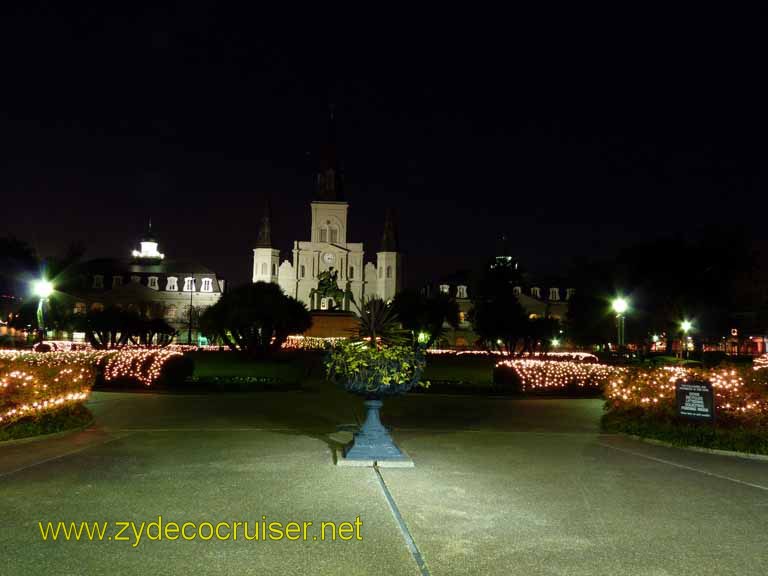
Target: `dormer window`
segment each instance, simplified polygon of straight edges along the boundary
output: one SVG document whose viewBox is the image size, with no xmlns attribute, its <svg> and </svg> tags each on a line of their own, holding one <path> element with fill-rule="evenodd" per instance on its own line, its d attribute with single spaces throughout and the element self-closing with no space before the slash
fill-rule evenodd
<svg viewBox="0 0 768 576">
<path fill-rule="evenodd" d="M 517 286 L 513 287 L 513 292 L 514 296 L 519 297 L 522 293 L 522 289 L 520 286 Z"/>
<path fill-rule="evenodd" d="M 559 288 L 550 288 L 549 291 L 549 300 L 554 301 L 559 301 L 560 299 L 559 292 Z"/>
<path fill-rule="evenodd" d="M 103 289 L 104 285 L 104 279 L 103 275 L 94 275 L 92 288 L 97 289 Z"/>
<path fill-rule="evenodd" d="M 113 276 L 112 279 L 112 287 L 115 288 L 122 286 L 123 282 L 123 277 L 121 276 Z"/>
<path fill-rule="evenodd" d="M 212 280 L 211 278 L 203 278 L 201 281 L 201 292 L 211 292 L 213 291 Z"/>
<path fill-rule="evenodd" d="M 165 290 L 168 291 L 178 291 L 178 278 L 176 277 L 171 276 L 167 278 L 167 281 Z"/>
<path fill-rule="evenodd" d="M 439 287 L 440 292 L 444 294 L 449 294 L 449 285 L 447 284 L 441 284 Z"/>
<path fill-rule="evenodd" d="M 159 277 L 154 276 L 150 276 L 148 279 L 148 286 L 150 289 L 157 290 L 159 289 L 158 278 Z"/>
<path fill-rule="evenodd" d="M 566 291 L 566 300 L 570 300 L 573 296 L 575 292 L 575 289 L 573 288 L 567 288 Z"/>
<path fill-rule="evenodd" d="M 459 285 L 458 287 L 457 285 L 457 298 L 463 298 L 463 299 L 467 298 L 467 286 L 463 285 Z"/>
<path fill-rule="evenodd" d="M 532 287 L 531 290 L 531 296 L 535 298 L 540 299 L 541 297 L 540 287 Z"/>
<path fill-rule="evenodd" d="M 131 282 L 136 284 L 140 284 L 141 282 L 141 277 L 136 275 L 132 275 L 131 278 Z"/>
<path fill-rule="evenodd" d="M 195 281 L 194 277 L 186 277 L 184 280 L 183 292 L 194 292 L 195 290 Z"/>
</svg>

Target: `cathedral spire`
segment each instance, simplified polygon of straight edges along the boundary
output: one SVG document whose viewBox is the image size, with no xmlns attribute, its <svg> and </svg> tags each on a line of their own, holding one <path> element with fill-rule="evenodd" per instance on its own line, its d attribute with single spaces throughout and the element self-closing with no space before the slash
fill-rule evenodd
<svg viewBox="0 0 768 576">
<path fill-rule="evenodd" d="M 336 120 L 333 106 L 330 106 L 326 138 L 321 150 L 319 167 L 317 179 L 316 201 L 327 201 L 331 202 L 340 201 L 344 201 L 344 197 L 341 174 L 339 168 L 338 163 L 336 139 Z"/>
<path fill-rule="evenodd" d="M 381 252 L 398 252 L 398 239 L 394 219 L 394 212 L 391 208 L 387 208 L 385 216 L 384 226 L 381 243 Z"/>
<path fill-rule="evenodd" d="M 256 248 L 271 248 L 271 203 L 270 196 L 268 193 L 265 197 L 264 207 L 260 222 L 259 223 L 258 233 L 256 243 Z"/>
</svg>

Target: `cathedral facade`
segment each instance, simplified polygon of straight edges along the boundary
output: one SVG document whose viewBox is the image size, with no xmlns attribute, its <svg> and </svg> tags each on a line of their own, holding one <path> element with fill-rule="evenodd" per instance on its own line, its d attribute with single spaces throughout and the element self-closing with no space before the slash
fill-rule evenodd
<svg viewBox="0 0 768 576">
<path fill-rule="evenodd" d="M 272 245 L 270 208 L 267 202 L 260 222 L 256 245 L 253 251 L 253 282 L 271 282 L 279 284 L 284 293 L 301 301 L 311 310 L 339 310 L 356 312 L 358 307 L 370 298 L 377 297 L 389 302 L 402 288 L 404 281 L 403 257 L 399 250 L 392 212 L 387 210 L 380 248 L 374 261 L 367 261 L 363 243 L 348 241 L 348 203 L 343 195 L 342 179 L 337 166 L 333 140 L 331 137 L 322 154 L 315 198 L 310 202 L 311 226 L 308 240 L 294 240 L 290 260 L 280 261 L 280 251 Z"/>
</svg>

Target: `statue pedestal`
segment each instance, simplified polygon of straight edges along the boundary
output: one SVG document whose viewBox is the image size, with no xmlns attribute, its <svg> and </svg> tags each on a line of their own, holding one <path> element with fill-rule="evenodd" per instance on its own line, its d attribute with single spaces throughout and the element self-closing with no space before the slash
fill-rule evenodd
<svg viewBox="0 0 768 576">
<path fill-rule="evenodd" d="M 312 325 L 310 329 L 304 333 L 304 336 L 313 337 L 352 337 L 358 326 L 358 318 L 354 313 L 342 311 L 316 311 L 311 311 Z"/>
</svg>

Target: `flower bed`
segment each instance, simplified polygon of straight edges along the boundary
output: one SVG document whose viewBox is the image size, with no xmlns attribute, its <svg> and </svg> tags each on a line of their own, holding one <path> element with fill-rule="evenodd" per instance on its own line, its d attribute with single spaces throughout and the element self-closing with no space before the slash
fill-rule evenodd
<svg viewBox="0 0 768 576">
<path fill-rule="evenodd" d="M 496 364 L 494 381 L 496 385 L 505 388 L 513 388 L 522 393 L 598 393 L 614 375 L 623 369 L 589 361 L 523 359 L 501 360 Z"/>
<path fill-rule="evenodd" d="M 680 367 L 661 368 L 631 368 L 617 374 L 606 389 L 606 412 L 602 421 L 603 429 L 610 432 L 622 432 L 659 439 L 680 445 L 692 445 L 716 449 L 733 450 L 768 454 L 768 390 L 765 383 L 766 373 L 748 368 L 724 368 L 712 369 Z M 712 383 L 716 412 L 716 424 L 692 422 L 679 418 L 676 413 L 675 384 L 679 380 L 706 380 Z"/>
</svg>

